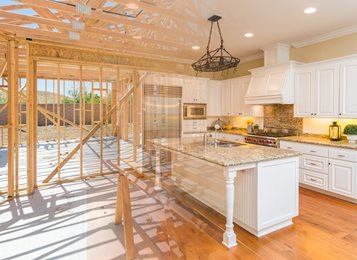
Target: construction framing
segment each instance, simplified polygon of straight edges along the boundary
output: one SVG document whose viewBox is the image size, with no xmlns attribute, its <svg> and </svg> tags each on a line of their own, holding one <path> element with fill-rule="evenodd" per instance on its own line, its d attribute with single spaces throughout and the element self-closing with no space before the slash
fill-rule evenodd
<svg viewBox="0 0 357 260">
<path fill-rule="evenodd" d="M 7 89 L 8 101 L 6 105 L 8 109 L 8 124 L 0 129 L 8 129 L 8 165 L 7 190 L 1 192 L 11 198 L 23 193 L 32 193 L 36 187 L 40 184 L 37 178 L 37 148 L 39 140 L 38 126 L 40 114 L 44 119 L 45 137 L 51 139 L 48 127 L 52 125 L 51 129 L 56 129 L 57 155 L 57 165 L 42 182 L 47 183 L 51 181 L 63 181 L 62 168 L 78 154 L 80 167 L 78 177 L 85 178 L 90 175 L 83 173 L 84 161 L 84 146 L 93 136 L 99 137 L 99 171 L 90 176 L 104 175 L 103 165 L 105 161 L 104 138 L 110 135 L 116 139 L 117 149 L 117 164 L 120 164 L 120 139 L 132 140 L 133 146 L 133 155 L 136 161 L 137 151 L 141 144 L 142 107 L 141 102 L 143 73 L 131 68 L 120 66 L 116 64 L 99 62 L 89 62 L 85 59 L 81 60 L 75 60 L 56 58 L 51 55 L 47 57 L 36 55 L 39 47 L 35 44 L 22 42 L 14 38 L 5 37 L 7 44 L 7 59 L 3 77 L 7 82 Z M 18 149 L 21 142 L 18 137 L 22 114 L 26 115 L 25 135 L 27 156 L 27 186 L 19 188 L 19 160 Z M 71 134 L 65 130 L 67 125 L 78 132 L 78 144 L 64 156 L 61 150 L 61 141 Z M 66 107 L 63 103 L 63 98 L 71 88 L 74 93 L 79 92 L 79 104 L 73 103 L 72 120 L 66 118 L 67 113 Z M 39 79 L 43 88 L 45 104 L 39 104 Z M 99 98 L 99 121 L 95 120 L 95 107 L 94 100 Z M 88 89 L 91 98 L 85 98 Z M 24 85 L 20 84 L 22 79 L 26 79 Z M 72 82 L 69 86 L 65 85 L 67 81 Z M 86 117 L 91 122 L 86 125 Z M 52 99 L 52 104 L 47 103 Z M 132 122 L 128 123 L 131 116 Z"/>
</svg>

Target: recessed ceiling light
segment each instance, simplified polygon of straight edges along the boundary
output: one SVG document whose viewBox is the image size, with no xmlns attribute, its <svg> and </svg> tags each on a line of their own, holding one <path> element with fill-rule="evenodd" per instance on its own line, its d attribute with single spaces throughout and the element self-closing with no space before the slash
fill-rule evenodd
<svg viewBox="0 0 357 260">
<path fill-rule="evenodd" d="M 135 10 L 139 8 L 138 4 L 137 4 L 133 2 L 130 2 L 126 4 L 126 6 L 127 8 Z"/>
<path fill-rule="evenodd" d="M 192 46 L 192 49 L 195 50 L 199 50 L 200 48 L 200 46 L 196 45 Z"/>
<path fill-rule="evenodd" d="M 254 36 L 254 34 L 252 33 L 245 33 L 244 36 L 248 38 L 250 38 Z"/>
<path fill-rule="evenodd" d="M 304 11 L 305 14 L 311 14 L 316 12 L 317 10 L 317 9 L 313 7 L 308 7 L 310 8 L 306 8 Z"/>
<path fill-rule="evenodd" d="M 133 38 L 138 40 L 142 38 L 142 36 L 140 35 L 133 35 Z"/>
</svg>

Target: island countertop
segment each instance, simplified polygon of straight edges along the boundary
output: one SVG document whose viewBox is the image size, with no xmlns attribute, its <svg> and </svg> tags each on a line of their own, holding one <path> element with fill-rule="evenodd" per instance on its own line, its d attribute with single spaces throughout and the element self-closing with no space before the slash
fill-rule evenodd
<svg viewBox="0 0 357 260">
<path fill-rule="evenodd" d="M 188 138 L 171 138 L 167 139 L 155 139 L 151 140 L 154 144 L 162 147 L 166 149 L 178 152 L 198 158 L 222 166 L 227 167 L 273 160 L 298 156 L 302 154 L 295 151 L 261 146 L 243 143 L 239 146 L 233 147 L 216 147 L 213 145 L 206 145 L 196 139 Z"/>
</svg>

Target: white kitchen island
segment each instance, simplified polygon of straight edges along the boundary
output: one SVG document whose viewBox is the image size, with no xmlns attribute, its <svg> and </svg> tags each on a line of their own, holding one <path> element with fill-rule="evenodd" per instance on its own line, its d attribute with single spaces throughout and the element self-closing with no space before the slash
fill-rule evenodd
<svg viewBox="0 0 357 260">
<path fill-rule="evenodd" d="M 298 183 L 299 153 L 292 151 L 246 144 L 234 147 L 220 147 L 209 145 L 204 145 L 200 142 L 186 139 L 173 139 L 158 139 L 153 141 L 158 156 L 162 148 L 172 153 L 172 178 L 178 187 L 187 192 L 192 196 L 226 216 L 226 229 L 223 236 L 223 244 L 228 247 L 237 246 L 236 237 L 233 228 L 233 221 L 257 237 L 262 236 L 292 224 L 292 218 L 298 215 Z M 160 175 L 160 169 L 157 156 L 156 171 Z"/>
</svg>

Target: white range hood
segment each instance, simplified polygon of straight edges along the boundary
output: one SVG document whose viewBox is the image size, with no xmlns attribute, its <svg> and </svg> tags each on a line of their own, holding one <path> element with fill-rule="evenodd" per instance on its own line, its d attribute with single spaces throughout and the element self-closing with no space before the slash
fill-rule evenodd
<svg viewBox="0 0 357 260">
<path fill-rule="evenodd" d="M 299 63 L 289 60 L 290 52 L 290 46 L 285 44 L 278 43 L 263 49 L 264 51 L 264 67 L 249 70 L 252 74 L 251 80 L 247 92 L 246 91 L 245 103 L 258 105 L 265 104 L 294 104 L 294 69 Z"/>
</svg>

